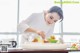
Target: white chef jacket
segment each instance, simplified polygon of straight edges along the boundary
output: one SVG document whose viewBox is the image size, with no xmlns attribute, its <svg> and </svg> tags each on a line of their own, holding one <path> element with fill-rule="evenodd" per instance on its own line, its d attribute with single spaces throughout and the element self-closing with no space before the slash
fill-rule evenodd
<svg viewBox="0 0 80 53">
<path fill-rule="evenodd" d="M 54 24 L 48 25 L 45 20 L 44 17 L 44 13 L 43 12 L 41 13 L 34 13 L 25 20 L 24 20 L 19 24 L 19 28 L 18 26 L 20 32 L 24 34 L 25 34 L 27 35 L 22 35 L 22 40 L 23 42 L 21 43 L 26 42 L 26 39 L 28 35 L 26 31 L 26 33 L 23 32 L 28 28 L 31 27 L 38 30 L 46 32 L 45 33 L 45 34 L 47 37 L 53 34 L 54 26 Z"/>
</svg>

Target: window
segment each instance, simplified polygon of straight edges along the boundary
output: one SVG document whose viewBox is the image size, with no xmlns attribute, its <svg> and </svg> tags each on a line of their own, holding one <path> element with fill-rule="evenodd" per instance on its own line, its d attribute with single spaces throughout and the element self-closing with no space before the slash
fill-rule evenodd
<svg viewBox="0 0 80 53">
<path fill-rule="evenodd" d="M 18 9 L 17 11 L 18 5 L 18 0 L 0 0 L 0 41 L 3 39 L 13 39 L 17 41 L 17 17 Z"/>
<path fill-rule="evenodd" d="M 17 0 L 0 0 L 0 32 L 17 32 Z"/>
<path fill-rule="evenodd" d="M 80 4 L 76 3 L 77 4 L 70 3 L 72 4 L 62 4 L 63 13 L 64 13 L 63 27 L 63 38 L 64 42 L 78 42 L 80 38 L 79 39 L 80 32 L 79 28 L 80 30 L 80 24 L 79 26 L 80 20 L 79 22 L 80 18 Z M 73 0 L 76 2 L 80 2 L 79 0 Z M 68 1 L 66 0 L 61 0 L 64 1 Z M 74 1 L 72 0 L 68 2 Z"/>
<path fill-rule="evenodd" d="M 80 24 L 79 26 L 80 20 L 80 4 L 73 4 L 75 5 L 71 4 L 67 4 L 69 5 L 63 4 L 62 7 L 64 12 L 64 16 L 63 27 L 63 31 L 65 32 L 69 32 L 73 33 L 71 32 L 78 33 L 80 32 L 79 28 L 80 30 Z"/>
<path fill-rule="evenodd" d="M 17 41 L 17 36 L 12 34 L 11 35 L 9 34 L 4 35 L 0 34 L 0 40 L 5 39 L 15 39 L 13 40 Z M 6 37 L 8 38 L 5 38 Z"/>
<path fill-rule="evenodd" d="M 78 35 L 73 36 L 75 35 L 64 35 L 63 38 L 64 42 L 77 42 L 77 44 L 80 40 L 80 36 Z"/>
</svg>

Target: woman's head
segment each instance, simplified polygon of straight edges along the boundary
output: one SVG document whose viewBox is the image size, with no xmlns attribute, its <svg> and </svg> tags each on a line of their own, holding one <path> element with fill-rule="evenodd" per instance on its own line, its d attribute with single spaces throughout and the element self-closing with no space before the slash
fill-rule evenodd
<svg viewBox="0 0 80 53">
<path fill-rule="evenodd" d="M 60 20 L 62 21 L 63 19 L 63 12 L 61 8 L 57 6 L 54 6 L 50 8 L 45 14 L 45 19 L 48 24 L 55 24 L 55 21 L 56 23 L 59 19 Z"/>
</svg>

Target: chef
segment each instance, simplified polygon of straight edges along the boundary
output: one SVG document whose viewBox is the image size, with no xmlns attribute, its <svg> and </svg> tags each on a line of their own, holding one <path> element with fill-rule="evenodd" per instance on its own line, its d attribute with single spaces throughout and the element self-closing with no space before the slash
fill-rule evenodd
<svg viewBox="0 0 80 53">
<path fill-rule="evenodd" d="M 53 34 L 54 27 L 56 22 L 60 20 L 61 22 L 63 19 L 63 12 L 61 8 L 57 6 L 55 6 L 51 7 L 48 11 L 46 11 L 39 13 L 32 13 L 32 15 L 30 15 L 27 19 L 22 21 L 19 25 L 18 28 L 21 33 L 26 35 L 22 35 L 22 37 L 21 38 L 23 39 L 21 39 L 23 44 L 25 43 L 23 42 L 26 42 L 29 35 L 30 37 L 30 34 L 27 34 L 30 32 L 35 33 L 42 37 L 44 40 L 46 36 L 47 37 Z"/>
</svg>

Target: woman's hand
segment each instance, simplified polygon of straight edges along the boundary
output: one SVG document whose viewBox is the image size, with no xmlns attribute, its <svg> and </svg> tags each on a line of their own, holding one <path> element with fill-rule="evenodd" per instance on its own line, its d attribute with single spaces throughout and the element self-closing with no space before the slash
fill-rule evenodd
<svg viewBox="0 0 80 53">
<path fill-rule="evenodd" d="M 42 37 L 44 40 L 45 38 L 45 33 L 43 31 L 39 31 L 33 28 L 29 28 L 24 31 L 26 32 L 32 32 L 36 33 Z"/>
<path fill-rule="evenodd" d="M 45 38 L 45 33 L 42 31 L 37 31 L 38 36 L 39 34 L 44 40 Z"/>
</svg>

